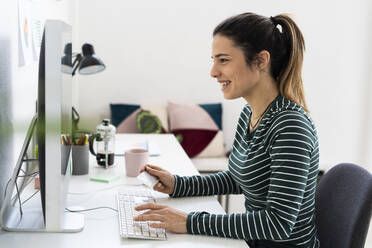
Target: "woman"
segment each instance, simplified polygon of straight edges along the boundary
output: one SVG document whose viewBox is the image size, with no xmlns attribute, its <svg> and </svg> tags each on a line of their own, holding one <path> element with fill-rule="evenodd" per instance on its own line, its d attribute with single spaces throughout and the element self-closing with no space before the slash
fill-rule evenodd
<svg viewBox="0 0 372 248">
<path fill-rule="evenodd" d="M 317 132 L 309 116 L 305 100 L 301 76 L 304 46 L 303 37 L 298 27 L 290 17 L 284 14 L 269 18 L 251 13 L 244 13 L 227 19 L 216 27 L 213 34 L 212 58 L 214 63 L 210 73 L 221 85 L 225 99 L 244 98 L 248 103 L 241 112 L 229 160 L 229 170 L 206 176 L 181 177 L 170 173 L 156 166 L 147 165 L 142 169 L 159 178 L 160 182 L 154 186 L 154 190 L 169 194 L 173 197 L 222 194 L 244 194 L 246 212 L 220 215 L 203 212 L 184 213 L 166 206 L 155 204 L 145 204 L 137 207 L 137 210 L 150 210 L 134 219 L 143 220 L 161 221 L 150 225 L 179 233 L 200 234 L 232 238 L 243 239 L 252 247 L 320 247 L 316 235 L 314 216 L 314 205 L 316 182 L 318 172 L 319 154 Z"/>
</svg>

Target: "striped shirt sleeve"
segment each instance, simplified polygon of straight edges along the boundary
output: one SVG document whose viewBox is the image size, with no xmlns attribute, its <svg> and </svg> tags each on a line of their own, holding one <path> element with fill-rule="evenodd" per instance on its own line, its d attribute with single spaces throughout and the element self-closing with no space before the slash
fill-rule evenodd
<svg viewBox="0 0 372 248">
<path fill-rule="evenodd" d="M 175 179 L 175 188 L 173 193 L 171 197 L 199 196 L 215 195 L 232 194 L 240 194 L 241 190 L 238 184 L 233 180 L 229 171 L 220 172 L 205 176 L 189 176 L 181 177 L 177 175 L 174 175 Z"/>
<path fill-rule="evenodd" d="M 223 214 L 211 214 L 204 212 L 193 212 L 188 215 L 187 222 L 187 229 L 190 234 L 200 234 L 249 240 L 279 240 L 288 239 L 290 236 L 299 213 L 304 193 L 309 171 L 311 153 L 313 148 L 312 137 L 307 128 L 307 123 L 303 120 L 301 116 L 294 115 L 290 118 L 278 118 L 274 124 L 271 134 L 271 141 L 268 147 L 268 152 L 271 158 L 271 173 L 266 208 L 257 210 L 250 210 L 245 213 Z"/>
</svg>

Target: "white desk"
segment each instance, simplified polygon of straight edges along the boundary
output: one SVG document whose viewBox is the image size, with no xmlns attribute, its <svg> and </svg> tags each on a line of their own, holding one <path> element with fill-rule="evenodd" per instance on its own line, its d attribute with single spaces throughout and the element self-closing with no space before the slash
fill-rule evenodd
<svg viewBox="0 0 372 248">
<path fill-rule="evenodd" d="M 120 238 L 117 213 L 108 209 L 101 209 L 99 210 L 85 212 L 85 226 L 83 231 L 78 233 L 19 233 L 0 231 L 0 247 L 13 248 L 47 248 L 51 247 L 56 248 L 64 248 L 87 247 L 91 248 L 142 247 L 175 247 L 180 248 L 185 247 L 189 248 L 228 247 L 248 247 L 244 241 L 229 239 L 197 235 L 181 234 L 175 234 L 168 232 L 168 241 L 160 241 L 125 239 Z M 70 188 L 69 192 L 91 192 L 83 195 L 69 194 L 67 206 L 78 205 L 84 208 L 91 208 L 101 206 L 109 206 L 117 209 L 115 195 L 119 187 L 129 187 L 144 188 L 144 186 L 117 186 L 121 184 L 135 184 L 139 182 L 134 178 L 127 178 L 125 175 L 124 162 L 124 157 L 115 157 L 115 162 L 114 167 L 107 170 L 100 168 L 96 165 L 95 158 L 91 156 L 90 167 L 90 174 L 105 172 L 119 173 L 121 175 L 120 179 L 108 184 L 89 181 L 89 176 L 73 176 L 70 182 Z M 126 140 L 141 141 L 148 139 L 154 140 L 160 147 L 161 155 L 157 157 L 150 157 L 149 163 L 158 165 L 172 173 L 184 176 L 199 174 L 173 135 L 168 134 L 158 135 L 118 134 L 116 141 L 116 146 L 120 148 L 120 143 Z M 207 211 L 213 213 L 225 213 L 223 209 L 214 196 L 208 197 L 199 197 L 177 198 L 173 199 L 159 193 L 158 202 L 186 212 L 197 211 Z"/>
</svg>

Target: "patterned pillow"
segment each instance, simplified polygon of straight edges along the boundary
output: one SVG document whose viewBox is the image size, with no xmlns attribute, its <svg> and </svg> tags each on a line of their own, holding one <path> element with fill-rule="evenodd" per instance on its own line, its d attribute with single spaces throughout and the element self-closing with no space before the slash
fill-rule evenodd
<svg viewBox="0 0 372 248">
<path fill-rule="evenodd" d="M 217 157 L 224 156 L 224 147 L 222 127 L 222 107 L 221 103 L 211 104 L 188 104 L 172 102 L 168 102 L 168 112 L 170 131 L 175 134 L 181 145 L 189 157 Z"/>
<path fill-rule="evenodd" d="M 152 105 L 148 104 L 139 105 L 127 104 L 110 104 L 111 115 L 112 123 L 116 128 L 116 133 L 159 133 L 159 123 L 161 126 L 161 133 L 166 133 L 168 130 L 168 126 L 166 106 L 165 105 L 155 104 Z"/>
<path fill-rule="evenodd" d="M 157 134 L 162 133 L 162 124 L 159 118 L 155 115 L 151 114 L 151 112 L 146 110 L 142 110 L 136 115 L 137 129 L 142 133 L 153 133 Z"/>
</svg>

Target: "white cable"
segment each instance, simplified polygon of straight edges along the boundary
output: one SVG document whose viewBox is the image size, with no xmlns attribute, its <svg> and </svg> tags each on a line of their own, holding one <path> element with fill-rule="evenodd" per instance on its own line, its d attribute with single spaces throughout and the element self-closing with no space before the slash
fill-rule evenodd
<svg viewBox="0 0 372 248">
<path fill-rule="evenodd" d="M 101 209 L 108 209 L 118 212 L 118 210 L 114 208 L 105 206 L 101 207 L 98 207 L 85 209 L 77 210 L 71 210 L 68 208 L 64 208 L 69 212 L 77 212 L 75 213 L 90 211 Z"/>
</svg>

